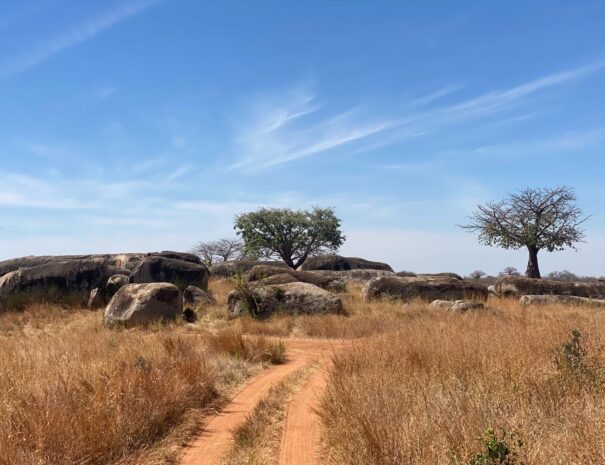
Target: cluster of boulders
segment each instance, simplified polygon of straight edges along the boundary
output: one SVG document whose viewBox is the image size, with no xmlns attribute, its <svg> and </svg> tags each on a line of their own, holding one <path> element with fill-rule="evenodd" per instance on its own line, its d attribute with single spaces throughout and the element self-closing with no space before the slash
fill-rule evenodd
<svg viewBox="0 0 605 465">
<path fill-rule="evenodd" d="M 259 263 L 249 267 L 249 262 L 245 262 L 245 269 L 241 261 L 232 265 L 220 264 L 223 268 L 230 265 L 231 269 L 237 268 L 242 275 L 242 283 L 228 295 L 228 311 L 231 316 L 237 316 L 248 313 L 255 317 L 263 317 L 276 312 L 316 314 L 337 313 L 343 312 L 342 300 L 337 294 L 345 291 L 348 283 L 358 282 L 362 283 L 384 274 L 394 274 L 389 265 L 370 261 L 355 257 L 344 257 L 336 255 L 327 255 L 311 258 L 297 271 L 281 265 L 277 266 L 273 263 Z"/>
<path fill-rule="evenodd" d="M 129 322 L 151 321 L 159 318 L 167 320 L 174 319 L 183 313 L 183 309 L 191 309 L 212 303 L 213 299 L 207 292 L 209 271 L 196 255 L 186 253 L 166 251 L 145 254 L 27 257 L 0 262 L 0 302 L 28 299 L 32 301 L 64 301 L 75 297 L 88 298 L 88 306 L 92 308 L 107 307 L 105 320 L 109 323 L 118 321 Z"/>
<path fill-rule="evenodd" d="M 76 296 L 86 296 L 90 308 L 105 308 L 106 323 L 137 324 L 160 320 L 173 320 L 183 315 L 188 322 L 195 317 L 195 310 L 216 303 L 207 291 L 210 274 L 220 277 L 238 277 L 236 289 L 229 294 L 227 304 L 229 315 L 236 316 L 248 313 L 255 317 L 262 317 L 277 312 L 321 314 L 343 312 L 343 304 L 340 295 L 350 285 L 361 285 L 363 298 L 367 300 L 392 299 L 407 302 L 430 302 L 433 308 L 461 312 L 484 309 L 489 296 L 519 297 L 523 306 L 559 303 L 605 307 L 605 282 L 579 283 L 532 279 L 516 276 L 505 276 L 489 288 L 453 273 L 417 274 L 409 272 L 395 273 L 389 265 L 357 258 L 328 255 L 310 258 L 299 270 L 291 269 L 281 262 L 240 260 L 226 262 L 207 268 L 194 254 L 166 251 L 156 253 L 26 257 L 0 262 L 0 307 L 12 298 L 25 297 L 36 300 L 56 300 Z"/>
<path fill-rule="evenodd" d="M 518 276 L 506 276 L 499 279 L 495 285 L 493 291 L 498 297 L 516 297 L 520 299 L 521 305 L 527 307 L 537 305 L 555 304 L 572 305 L 579 305 L 595 307 L 605 307 L 605 282 L 600 281 L 592 282 L 571 282 L 529 278 Z"/>
<path fill-rule="evenodd" d="M 348 284 L 363 284 L 363 295 L 366 300 L 385 299 L 395 299 L 407 302 L 418 300 L 429 302 L 439 299 L 449 301 L 458 305 L 452 310 L 461 312 L 478 308 L 477 301 L 482 302 L 487 300 L 488 292 L 486 287 L 465 280 L 453 273 L 445 273 L 416 275 L 408 272 L 403 276 L 396 274 L 389 265 L 353 257 L 343 257 L 336 254 L 311 258 L 298 271 L 270 264 L 258 264 L 241 271 L 243 282 L 238 288 L 230 293 L 228 300 L 229 315 L 236 316 L 246 312 L 258 317 L 278 311 L 293 313 L 337 313 L 342 311 L 342 301 L 337 294 L 346 290 Z"/>
<path fill-rule="evenodd" d="M 401 300 L 408 302 L 416 300 L 428 301 L 441 300 L 451 301 L 462 300 L 471 300 L 486 301 L 489 293 L 485 286 L 446 275 L 428 275 L 412 277 L 403 277 L 395 275 L 374 278 L 366 283 L 363 289 L 363 295 L 366 300 L 371 300 L 387 298 Z"/>
</svg>

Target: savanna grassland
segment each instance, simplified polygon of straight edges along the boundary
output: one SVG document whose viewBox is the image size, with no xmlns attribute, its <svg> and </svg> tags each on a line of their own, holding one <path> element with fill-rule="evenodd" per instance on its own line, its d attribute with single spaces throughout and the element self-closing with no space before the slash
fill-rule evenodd
<svg viewBox="0 0 605 465">
<path fill-rule="evenodd" d="M 41 305 L 0 316 L 0 419 L 0 464 L 175 464 L 183 443 L 199 432 L 203 418 L 217 409 L 244 381 L 270 364 L 288 360 L 288 337 L 351 340 L 334 354 L 327 370 L 327 387 L 319 408 L 322 431 L 322 450 L 325 464 L 453 464 L 478 465 L 501 464 L 605 464 L 605 313 L 596 309 L 552 306 L 523 309 L 514 301 L 490 300 L 488 310 L 458 314 L 430 308 L 423 303 L 363 302 L 358 286 L 342 296 L 347 315 L 309 316 L 274 316 L 266 320 L 226 318 L 225 297 L 234 284 L 227 281 L 211 281 L 210 288 L 219 303 L 202 311 L 197 323 L 130 329 L 104 328 L 100 313 Z M 251 419 L 237 434 L 244 448 L 254 444 L 253 431 L 276 438 L 281 414 L 293 388 L 279 387 L 268 404 L 258 408 L 258 420 Z M 239 450 L 230 451 L 234 463 L 246 463 Z M 271 451 L 260 454 L 271 464 Z"/>
</svg>

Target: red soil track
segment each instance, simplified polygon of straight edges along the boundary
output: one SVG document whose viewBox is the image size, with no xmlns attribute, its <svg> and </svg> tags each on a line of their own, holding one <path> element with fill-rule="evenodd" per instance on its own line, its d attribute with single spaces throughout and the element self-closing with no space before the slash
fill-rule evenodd
<svg viewBox="0 0 605 465">
<path fill-rule="evenodd" d="M 317 417 L 313 412 L 325 383 L 325 365 L 336 347 L 342 345 L 342 341 L 285 339 L 288 358 L 286 363 L 267 370 L 251 379 L 248 383 L 224 408 L 220 413 L 209 418 L 201 435 L 194 440 L 186 449 L 180 465 L 217 465 L 232 443 L 232 431 L 245 420 L 247 416 L 272 387 L 300 368 L 319 363 L 321 368 L 314 372 L 295 397 L 289 406 L 282 439 L 279 460 L 279 465 L 314 465 L 320 463 L 317 451 L 319 425 Z"/>
</svg>

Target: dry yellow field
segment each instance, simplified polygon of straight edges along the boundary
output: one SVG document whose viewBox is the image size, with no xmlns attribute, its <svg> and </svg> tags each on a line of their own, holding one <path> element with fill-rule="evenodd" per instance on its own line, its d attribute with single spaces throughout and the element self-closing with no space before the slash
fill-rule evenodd
<svg viewBox="0 0 605 465">
<path fill-rule="evenodd" d="M 479 465 L 500 464 L 605 464 L 605 312 L 589 308 L 543 307 L 522 310 L 516 302 L 492 300 L 487 311 L 456 314 L 429 308 L 423 303 L 364 302 L 354 286 L 343 297 L 347 315 L 313 316 L 274 316 L 262 322 L 247 317 L 229 321 L 223 305 L 231 284 L 227 281 L 213 281 L 210 288 L 220 303 L 206 310 L 197 323 L 124 330 L 103 328 L 101 314 L 41 305 L 0 317 L 0 419 L 0 464 L 173 464 L 183 442 L 199 429 L 200 420 L 229 397 L 234 387 L 269 363 L 283 361 L 284 347 L 264 336 L 354 339 L 334 357 L 320 411 L 325 464 L 452 464 Z M 486 441 L 477 439 L 493 427 L 496 447 L 501 436 L 511 449 L 507 461 L 485 461 Z"/>
</svg>

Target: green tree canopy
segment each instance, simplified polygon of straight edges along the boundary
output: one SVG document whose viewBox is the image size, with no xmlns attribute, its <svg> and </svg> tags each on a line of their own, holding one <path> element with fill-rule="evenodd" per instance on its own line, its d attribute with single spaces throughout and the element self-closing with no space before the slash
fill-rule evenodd
<svg viewBox="0 0 605 465">
<path fill-rule="evenodd" d="M 311 211 L 295 210 L 284 208 L 263 208 L 236 216 L 234 228 L 244 241 L 246 250 L 255 253 L 266 256 L 280 257 L 290 268 L 297 268 L 312 256 L 336 251 L 346 240 L 340 229 L 342 221 L 336 217 L 333 209 L 314 207 Z"/>
</svg>

